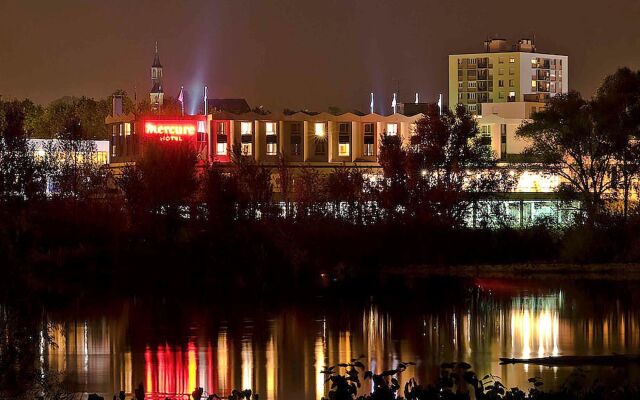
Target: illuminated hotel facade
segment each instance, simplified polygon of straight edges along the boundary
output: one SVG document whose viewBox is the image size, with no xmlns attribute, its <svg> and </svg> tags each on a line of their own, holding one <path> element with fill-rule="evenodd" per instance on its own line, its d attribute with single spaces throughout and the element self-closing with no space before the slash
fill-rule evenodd
<svg viewBox="0 0 640 400">
<path fill-rule="evenodd" d="M 187 141 L 194 145 L 201 165 L 212 163 L 231 166 L 233 150 L 237 148 L 243 156 L 267 167 L 284 166 L 295 169 L 315 168 L 329 172 L 338 167 L 362 168 L 373 176 L 382 174 L 378 161 L 381 134 L 396 135 L 408 146 L 416 122 L 424 116 L 420 113 L 408 115 L 397 113 L 391 115 L 348 113 L 337 115 L 325 112 L 267 113 L 252 112 L 244 99 L 209 99 L 207 114 L 184 116 L 163 116 L 154 109 L 154 114 L 142 117 L 122 113 L 122 99 L 114 97 L 113 112 L 105 121 L 112 131 L 110 150 L 111 167 L 117 170 L 140 159 L 148 142 Z M 501 168 L 518 170 L 520 177 L 515 189 L 503 203 L 519 224 L 525 224 L 541 216 L 551 216 L 560 221 L 568 218 L 565 212 L 559 209 L 556 193 L 560 178 L 546 175 L 542 169 L 531 164 L 522 172 L 523 151 L 528 144 L 516 136 L 517 128 L 535 112 L 545 107 L 545 102 L 550 96 L 568 91 L 567 57 L 538 54 L 531 41 L 521 40 L 514 51 L 505 51 L 506 41 L 493 39 L 485 43 L 486 53 L 449 56 L 450 105 L 462 104 L 476 116 L 480 132 L 494 152 Z M 152 100 L 161 103 L 156 91 L 162 72 L 156 51 L 152 68 Z M 514 88 L 515 96 L 501 94 L 510 87 Z M 411 104 L 414 113 L 424 104 Z M 467 93 L 476 93 L 471 102 Z M 478 80 L 486 76 L 484 84 Z"/>
<path fill-rule="evenodd" d="M 351 113 L 336 115 L 327 113 L 259 114 L 254 112 L 239 114 L 227 112 L 215 112 L 205 116 L 166 117 L 160 116 L 137 118 L 131 114 L 110 116 L 105 120 L 112 130 L 111 149 L 111 159 L 112 165 L 134 162 L 140 157 L 146 144 L 150 141 L 188 141 L 196 145 L 198 156 L 202 162 L 230 163 L 233 148 L 239 148 L 242 155 L 265 165 L 276 165 L 282 157 L 291 166 L 331 167 L 335 166 L 378 167 L 379 142 L 381 134 L 400 136 L 405 144 L 409 143 L 414 124 L 422 115 L 407 116 L 400 114 L 385 116 L 377 114 L 358 115 Z"/>
</svg>

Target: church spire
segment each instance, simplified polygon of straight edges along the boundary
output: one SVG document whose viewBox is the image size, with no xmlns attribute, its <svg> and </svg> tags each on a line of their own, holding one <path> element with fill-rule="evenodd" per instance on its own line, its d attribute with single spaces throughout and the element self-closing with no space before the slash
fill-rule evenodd
<svg viewBox="0 0 640 400">
<path fill-rule="evenodd" d="M 163 104 L 163 88 L 162 81 L 163 71 L 162 66 L 159 59 L 158 46 L 157 40 L 155 43 L 155 51 L 154 60 L 151 69 L 152 88 L 150 92 L 150 101 L 151 105 L 154 110 L 158 111 Z"/>
<path fill-rule="evenodd" d="M 159 59 L 158 47 L 158 43 L 156 40 L 155 45 L 155 50 L 154 61 L 152 67 L 157 68 L 162 68 L 162 66 Z"/>
</svg>

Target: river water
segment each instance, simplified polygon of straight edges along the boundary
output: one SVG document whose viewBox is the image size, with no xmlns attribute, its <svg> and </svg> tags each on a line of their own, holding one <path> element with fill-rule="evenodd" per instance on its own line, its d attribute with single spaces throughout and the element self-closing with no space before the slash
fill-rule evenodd
<svg viewBox="0 0 640 400">
<path fill-rule="evenodd" d="M 323 367 L 363 356 L 361 361 L 375 371 L 392 368 L 400 361 L 417 363 L 399 376 L 401 383 L 414 376 L 421 382 L 433 382 L 443 361 L 468 361 L 481 377 L 489 372 L 499 376 L 505 385 L 528 388 L 527 378 L 541 376 L 547 387 L 558 387 L 574 369 L 570 367 L 542 367 L 523 364 L 499 365 L 499 357 L 525 358 L 558 355 L 575 355 L 622 353 L 640 353 L 640 287 L 637 283 L 605 282 L 562 283 L 551 281 L 498 280 L 433 281 L 416 296 L 394 300 L 393 292 L 383 299 L 343 300 L 326 297 L 303 302 L 241 304 L 232 298 L 186 306 L 174 299 L 130 300 L 91 306 L 77 306 L 50 312 L 48 318 L 56 345 L 49 348 L 44 357 L 51 370 L 65 371 L 76 391 L 102 394 L 109 398 L 122 389 L 130 394 L 139 383 L 143 384 L 149 397 L 160 398 L 189 393 L 200 385 L 208 393 L 228 394 L 232 388 L 252 388 L 263 399 L 320 399 L 328 389 L 320 372 Z M 589 367 L 588 373 L 598 376 L 608 372 Z"/>
</svg>

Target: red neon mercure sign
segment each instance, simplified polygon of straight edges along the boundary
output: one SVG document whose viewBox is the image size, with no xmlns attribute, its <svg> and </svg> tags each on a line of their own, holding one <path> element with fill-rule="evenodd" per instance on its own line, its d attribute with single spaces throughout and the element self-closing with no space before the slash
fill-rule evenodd
<svg viewBox="0 0 640 400">
<path fill-rule="evenodd" d="M 161 141 L 177 141 L 194 140 L 198 132 L 198 120 L 172 120 L 158 119 L 156 120 L 147 120 L 143 122 L 143 131 L 146 136 L 150 138 L 156 138 Z"/>
<path fill-rule="evenodd" d="M 154 137 L 162 141 L 176 141 L 191 140 L 195 137 L 197 130 L 197 125 L 196 121 L 149 120 L 144 122 L 144 134 L 149 137 Z"/>
</svg>

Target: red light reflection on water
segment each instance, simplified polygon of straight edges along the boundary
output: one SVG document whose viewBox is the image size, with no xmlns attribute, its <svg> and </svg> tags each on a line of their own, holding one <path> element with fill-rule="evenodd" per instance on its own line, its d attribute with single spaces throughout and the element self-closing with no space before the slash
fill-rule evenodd
<svg viewBox="0 0 640 400">
<path fill-rule="evenodd" d="M 167 396 L 187 398 L 196 387 L 203 387 L 205 394 L 217 393 L 217 381 L 212 348 L 210 344 L 206 348 L 204 357 L 198 361 L 196 343 L 189 341 L 186 352 L 181 348 L 173 348 L 168 345 L 159 345 L 154 353 L 147 345 L 144 356 L 145 362 L 145 387 L 146 397 L 150 399 L 163 399 Z M 202 374 L 197 373 L 200 371 L 207 372 Z"/>
</svg>

